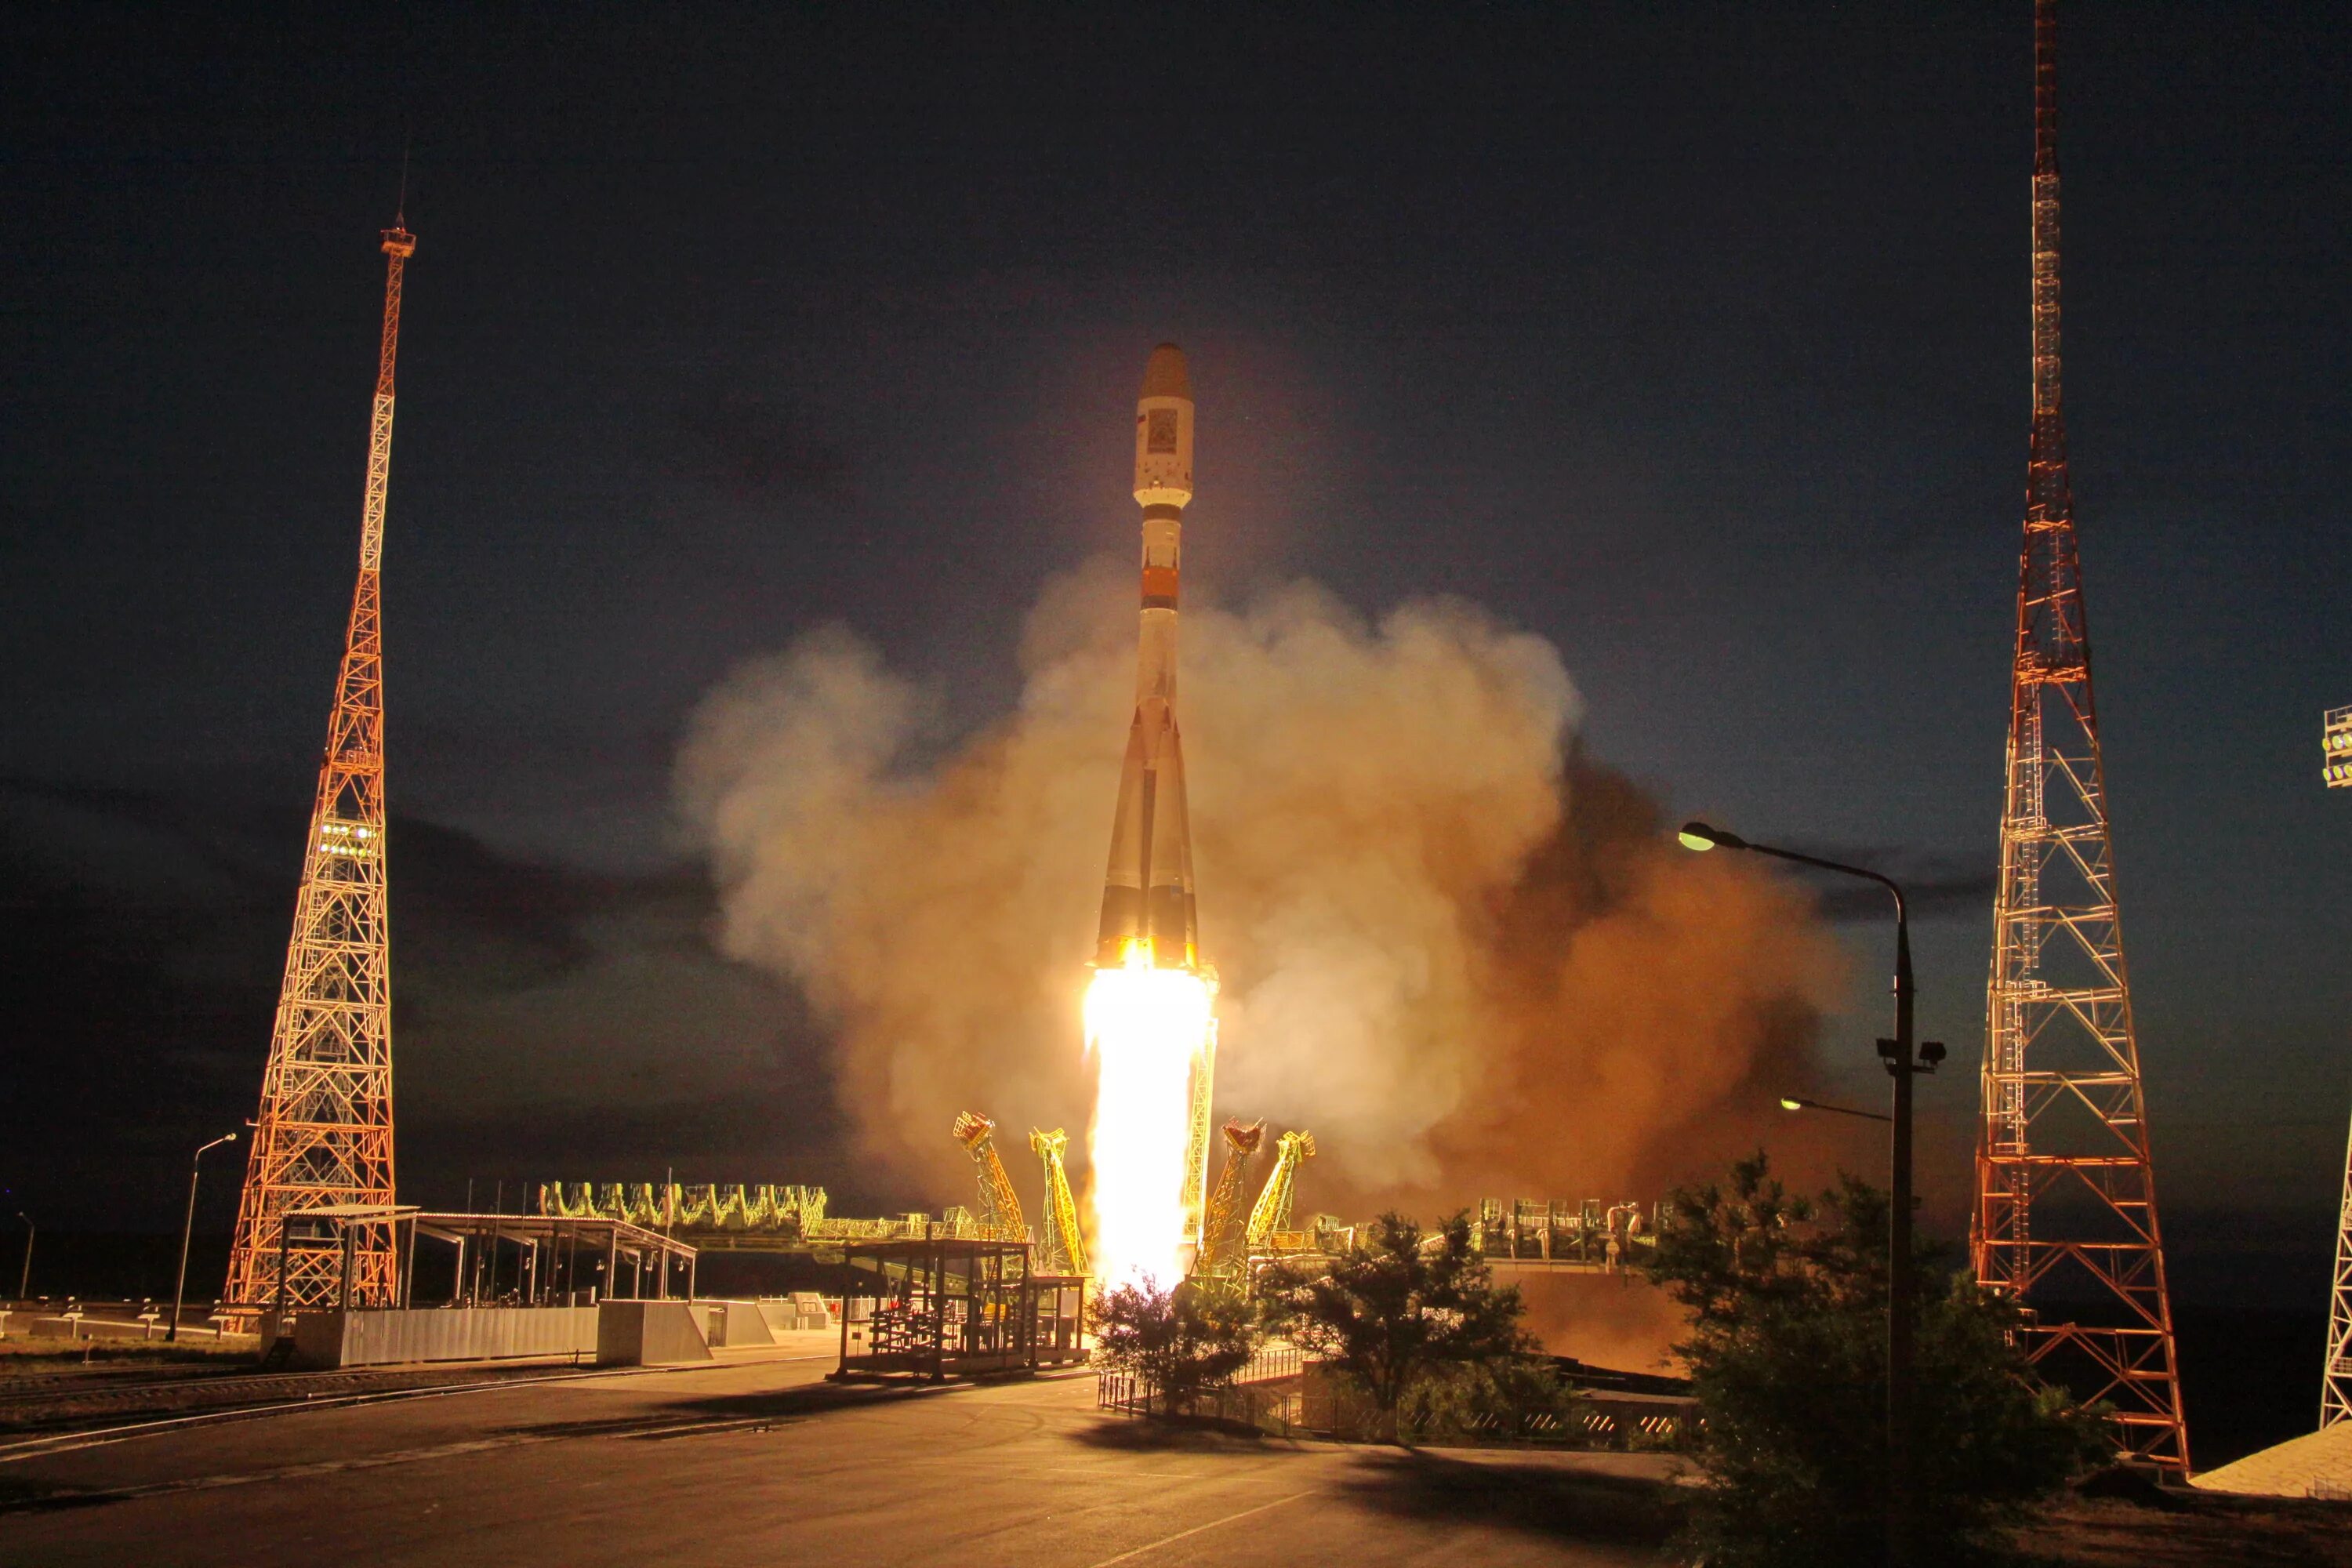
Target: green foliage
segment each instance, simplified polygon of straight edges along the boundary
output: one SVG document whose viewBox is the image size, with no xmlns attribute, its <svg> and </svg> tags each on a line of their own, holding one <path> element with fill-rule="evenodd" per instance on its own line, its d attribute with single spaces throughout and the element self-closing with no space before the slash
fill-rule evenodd
<svg viewBox="0 0 2352 1568">
<path fill-rule="evenodd" d="M 1429 1371 L 1410 1384 L 1398 1404 L 1396 1428 L 1415 1439 L 1488 1441 L 1555 1440 L 1578 1431 L 1584 1414 L 1584 1401 L 1547 1356 L 1511 1354 Z"/>
<path fill-rule="evenodd" d="M 1263 1337 L 1255 1309 L 1237 1295 L 1185 1281 L 1168 1290 L 1124 1284 L 1096 1300 L 1088 1308 L 1089 1325 L 1096 1340 L 1096 1363 L 1139 1375 L 1159 1393 L 1165 1415 L 1188 1415 L 1202 1393 L 1247 1364 Z"/>
<path fill-rule="evenodd" d="M 1273 1272 L 1262 1288 L 1274 1324 L 1308 1356 L 1329 1363 L 1365 1391 L 1377 1408 L 1384 1436 L 1396 1434 L 1401 1403 L 1418 1380 L 1444 1369 L 1524 1359 L 1534 1347 L 1518 1324 L 1522 1307 L 1517 1289 L 1494 1287 L 1486 1263 L 1472 1246 L 1468 1215 L 1458 1212 L 1428 1234 L 1406 1216 L 1388 1212 L 1371 1223 L 1365 1236 L 1319 1274 L 1294 1268 Z"/>
<path fill-rule="evenodd" d="M 1761 1155 L 1734 1166 L 1728 1183 L 1675 1193 L 1649 1272 L 1692 1314 L 1691 1336 L 1675 1349 L 1690 1367 L 1705 1427 L 1697 1453 L 1706 1484 L 1694 1511 L 1689 1544 L 1714 1568 L 1877 1563 L 1884 1541 L 1887 1195 L 1848 1176 L 1816 1205 L 1787 1194 Z M 1918 1563 L 1963 1559 L 1988 1531 L 2070 1479 L 2110 1449 L 2101 1421 L 2036 1382 L 2009 1336 L 2015 1310 L 1922 1256 L 1911 1520 Z"/>
</svg>

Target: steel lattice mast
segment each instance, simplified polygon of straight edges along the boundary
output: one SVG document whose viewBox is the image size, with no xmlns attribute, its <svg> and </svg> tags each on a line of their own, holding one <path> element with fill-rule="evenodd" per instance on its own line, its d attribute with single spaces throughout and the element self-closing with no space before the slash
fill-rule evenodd
<svg viewBox="0 0 2352 1568">
<path fill-rule="evenodd" d="M 388 264 L 357 579 L 267 1066 L 229 1266 L 226 1300 L 247 1307 L 315 1305 L 337 1300 L 344 1285 L 342 1253 L 281 1247 L 284 1216 L 331 1204 L 392 1204 L 394 1192 L 379 574 L 394 422 L 395 363 L 404 261 L 415 251 L 415 238 L 398 217 L 381 242 Z M 359 1232 L 349 1279 L 352 1303 L 391 1301 L 396 1283 L 394 1252 L 385 1228 Z"/>
<path fill-rule="evenodd" d="M 1978 1280 L 2029 1308 L 2028 1349 L 2047 1376 L 2114 1406 L 2126 1454 L 2184 1473 L 2189 1463 L 2145 1108 L 2120 925 L 2060 398 L 2060 186 L 2056 137 L 2056 0 L 2037 0 L 2035 10 L 2035 155 L 2032 193 L 2032 410 L 1994 943 L 1989 991 L 1972 1253 Z"/>
<path fill-rule="evenodd" d="M 2319 1425 L 2323 1429 L 2352 1417 L 2352 1137 L 2348 1137 L 2332 1282 L 2330 1321 L 2324 1364 Z M 2327 710 L 2323 718 L 2323 779 L 2326 787 L 2352 789 L 2352 705 Z"/>
</svg>

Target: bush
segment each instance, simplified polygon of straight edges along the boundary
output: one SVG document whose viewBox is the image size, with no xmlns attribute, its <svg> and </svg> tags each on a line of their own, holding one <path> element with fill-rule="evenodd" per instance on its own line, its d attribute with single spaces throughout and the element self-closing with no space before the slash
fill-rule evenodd
<svg viewBox="0 0 2352 1568">
<path fill-rule="evenodd" d="M 1761 1154 L 1733 1168 L 1728 1184 L 1675 1193 L 1649 1272 L 1693 1315 L 1690 1337 L 1675 1348 L 1690 1369 L 1704 1426 L 1697 1452 L 1705 1481 L 1685 1543 L 1718 1568 L 1880 1563 L 1884 1525 L 1887 1196 L 1850 1177 L 1814 1205 L 1786 1194 Z M 1916 1563 L 1965 1560 L 1991 1530 L 2071 1479 L 2110 1448 L 2101 1420 L 2036 1381 L 2010 1336 L 2016 1310 L 1922 1254 L 1910 1535 Z"/>
<path fill-rule="evenodd" d="M 1254 1355 L 1262 1337 L 1255 1309 L 1236 1295 L 1184 1281 L 1165 1291 L 1148 1279 L 1142 1285 L 1122 1285 L 1099 1297 L 1088 1307 L 1089 1325 L 1097 1342 L 1094 1359 L 1097 1365 L 1138 1374 L 1160 1399 L 1162 1415 L 1189 1415 L 1202 1393 L 1239 1371 Z"/>
<path fill-rule="evenodd" d="M 1380 1436 L 1397 1436 L 1401 1405 L 1418 1382 L 1482 1363 L 1517 1363 L 1533 1354 L 1533 1344 L 1518 1325 L 1522 1308 L 1517 1289 L 1495 1287 L 1485 1261 L 1471 1245 L 1468 1215 L 1458 1212 L 1426 1237 L 1417 1223 L 1391 1212 L 1371 1222 L 1365 1237 L 1318 1274 L 1295 1267 L 1272 1271 L 1262 1288 L 1272 1321 L 1304 1353 L 1330 1364 L 1366 1392 L 1375 1406 Z"/>
<path fill-rule="evenodd" d="M 1518 1441 L 1559 1441 L 1580 1435 L 1586 1406 L 1579 1393 L 1561 1377 L 1554 1362 L 1541 1355 L 1506 1355 L 1427 1372 L 1408 1386 L 1398 1405 L 1397 1431 L 1417 1440 Z"/>
</svg>

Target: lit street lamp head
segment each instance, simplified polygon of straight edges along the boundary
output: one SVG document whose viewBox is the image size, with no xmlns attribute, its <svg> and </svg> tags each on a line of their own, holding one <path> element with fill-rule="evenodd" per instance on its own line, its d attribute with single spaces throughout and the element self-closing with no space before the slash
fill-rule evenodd
<svg viewBox="0 0 2352 1568">
<path fill-rule="evenodd" d="M 1749 847 L 1746 841 L 1736 835 L 1698 821 L 1692 821 L 1685 824 L 1678 833 L 1678 839 L 1684 847 L 1696 851 L 1706 851 L 1718 847 L 1734 849 L 1744 849 Z"/>
</svg>

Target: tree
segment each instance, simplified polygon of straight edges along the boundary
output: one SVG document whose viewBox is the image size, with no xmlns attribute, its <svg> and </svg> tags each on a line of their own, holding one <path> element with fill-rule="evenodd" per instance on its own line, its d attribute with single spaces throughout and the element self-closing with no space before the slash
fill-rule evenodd
<svg viewBox="0 0 2352 1568">
<path fill-rule="evenodd" d="M 1257 1348 L 1262 1333 L 1253 1307 L 1235 1293 L 1205 1288 L 1189 1279 L 1163 1291 L 1148 1279 L 1140 1284 L 1121 1285 L 1100 1297 L 1089 1307 L 1090 1328 L 1096 1338 L 1096 1363 L 1137 1374 L 1162 1403 L 1161 1414 L 1171 1416 L 1190 1413 L 1201 1393 L 1244 1366 Z"/>
<path fill-rule="evenodd" d="M 1295 1268 L 1274 1271 L 1264 1288 L 1273 1323 L 1309 1356 L 1332 1364 L 1366 1391 L 1379 1413 L 1383 1436 L 1395 1438 L 1399 1405 L 1416 1381 L 1444 1369 L 1529 1357 L 1535 1347 L 1519 1325 L 1522 1305 L 1516 1288 L 1496 1288 L 1485 1261 L 1473 1247 L 1467 1213 L 1456 1213 L 1426 1237 L 1415 1221 L 1389 1212 L 1370 1224 L 1366 1235 L 1318 1275 Z"/>
<path fill-rule="evenodd" d="M 1815 1204 L 1787 1194 L 1761 1154 L 1734 1166 L 1728 1183 L 1674 1193 L 1649 1271 L 1691 1315 L 1691 1334 L 1675 1349 L 1689 1367 L 1703 1424 L 1698 1456 L 1706 1484 L 1693 1511 L 1689 1544 L 1721 1567 L 1877 1563 L 1884 1544 L 1887 1194 L 1849 1176 Z M 2076 1476 L 2111 1447 L 2098 1417 L 2039 1383 L 2010 1337 L 2017 1311 L 1923 1248 L 1917 1360 L 1912 1538 L 1923 1562 L 1965 1559 L 1990 1530 Z"/>
</svg>

